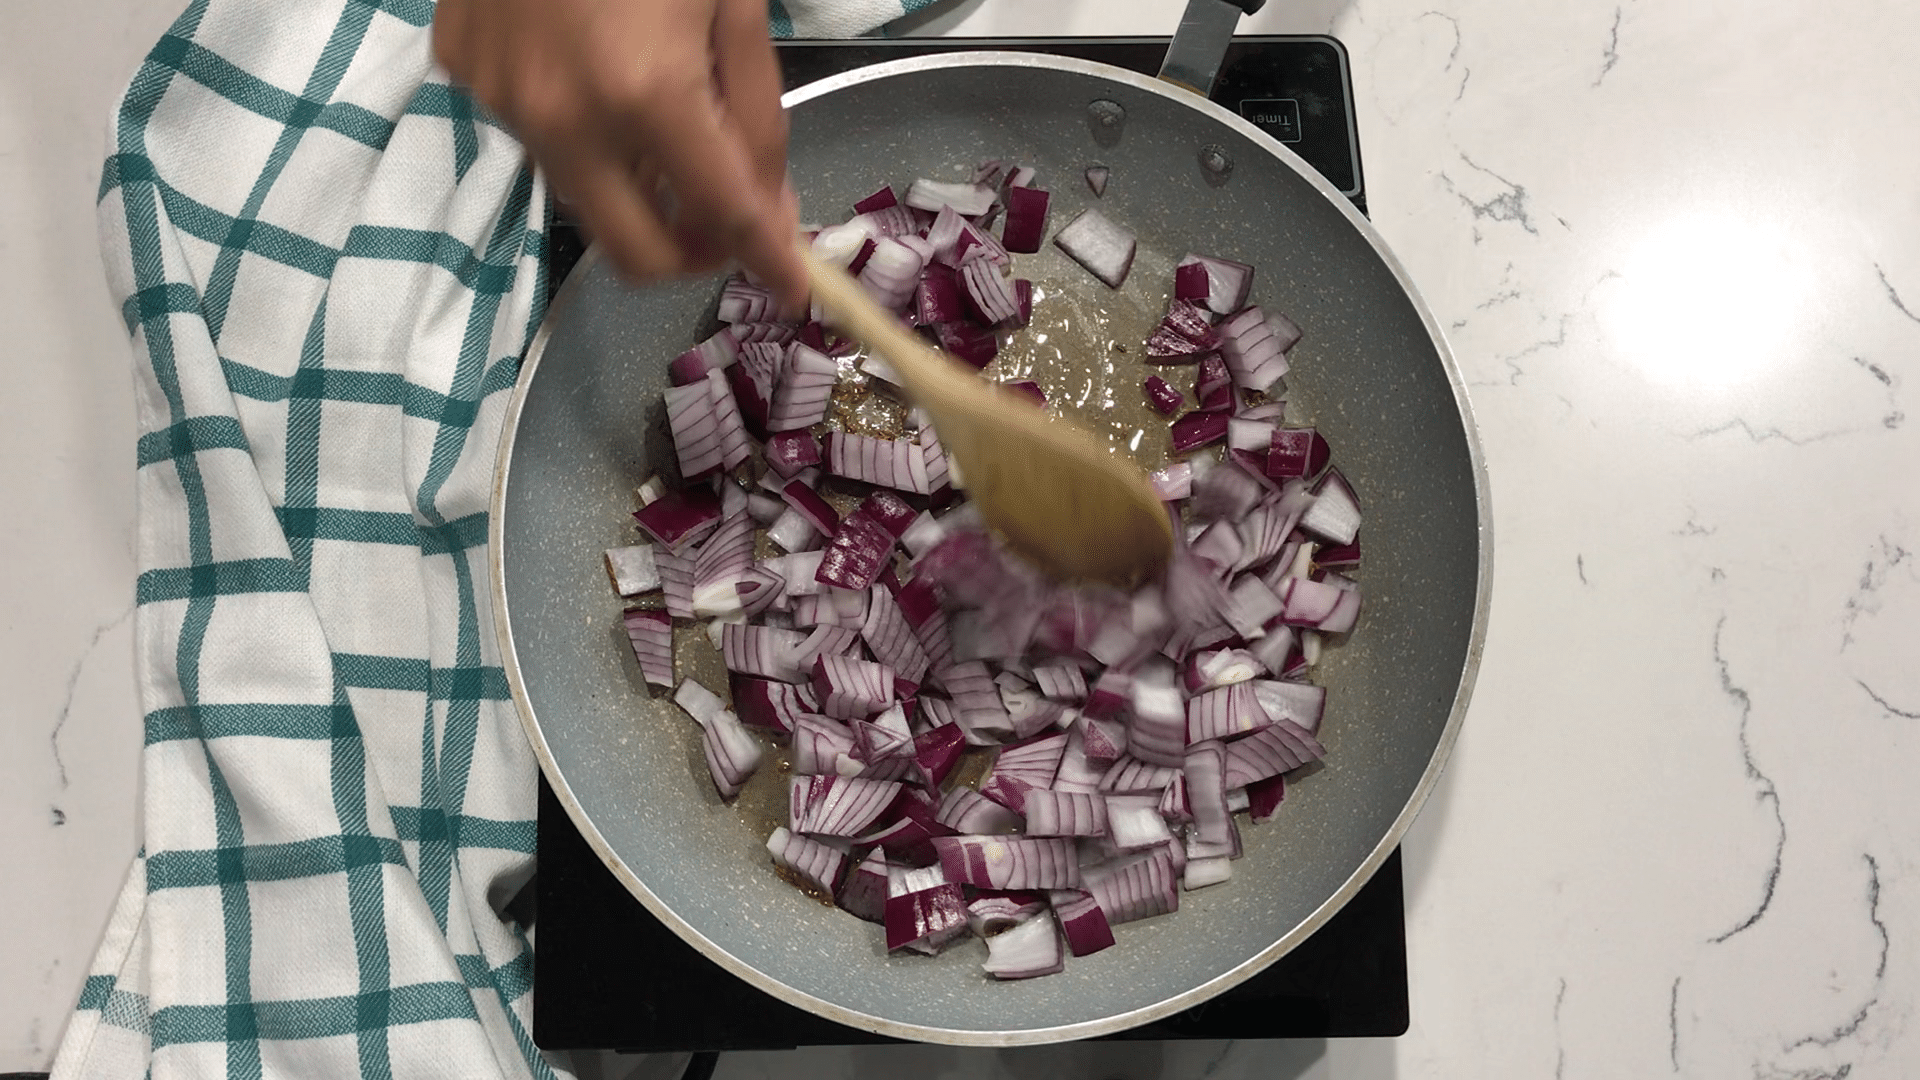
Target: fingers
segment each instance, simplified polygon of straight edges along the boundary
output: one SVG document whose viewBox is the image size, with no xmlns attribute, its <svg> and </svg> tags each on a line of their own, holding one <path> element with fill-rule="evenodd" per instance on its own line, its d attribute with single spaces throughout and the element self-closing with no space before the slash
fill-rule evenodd
<svg viewBox="0 0 1920 1080">
<path fill-rule="evenodd" d="M 780 192 L 784 174 L 785 118 L 778 105 L 779 72 L 762 23 L 748 23 L 745 15 L 757 6 L 749 0 L 721 0 L 708 34 L 716 54 L 712 77 L 702 70 L 698 83 L 690 83 L 690 72 L 659 70 L 639 75 L 642 84 L 622 98 L 637 140 L 663 168 L 679 201 L 681 234 L 704 233 L 755 271 L 788 307 L 802 304 L 806 293 L 804 271 L 791 247 L 797 219 Z"/>
<path fill-rule="evenodd" d="M 776 197 L 785 181 L 788 123 L 781 101 L 782 76 L 775 50 L 766 30 L 766 6 L 763 0 L 720 0 L 714 30 L 715 74 L 726 109 L 744 139 L 762 190 L 770 197 Z"/>
<path fill-rule="evenodd" d="M 651 202 L 646 178 L 618 159 L 596 154 L 580 155 L 546 155 L 549 176 L 556 188 L 567 195 L 622 274 L 636 280 L 652 280 L 691 269 L 684 247 L 670 235 L 656 206 Z"/>
</svg>

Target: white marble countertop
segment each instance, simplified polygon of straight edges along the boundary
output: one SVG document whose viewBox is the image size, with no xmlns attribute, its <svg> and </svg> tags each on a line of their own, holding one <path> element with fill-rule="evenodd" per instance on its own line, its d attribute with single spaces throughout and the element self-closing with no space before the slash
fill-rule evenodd
<svg viewBox="0 0 1920 1080">
<path fill-rule="evenodd" d="M 1920 424 L 1907 425 L 1905 382 L 1920 375 L 1920 8 L 1893 0 L 1826 6 L 1705 1 L 1276 0 L 1246 30 L 1336 33 L 1351 51 L 1371 213 L 1447 330 L 1469 383 L 1492 479 L 1497 545 L 1493 616 L 1473 707 L 1445 778 L 1405 844 L 1413 1028 L 1400 1040 L 1054 1048 L 1004 1053 L 923 1048 L 726 1056 L 720 1076 L 1180 1077 L 1603 1076 L 1907 1077 L 1920 1059 L 1920 804 L 1912 778 L 1920 761 Z M 16 377 L 0 401 L 1 575 L 0 672 L 13 703 L 0 737 L 0 836 L 12 889 L 0 960 L 0 1071 L 46 1068 L 134 843 L 140 723 L 131 680 L 133 414 L 125 339 L 107 300 L 91 238 L 103 119 L 120 84 L 172 15 L 178 0 L 89 0 L 0 8 L 0 40 L 36 42 L 0 68 L 0 287 Z M 1168 33 L 1176 0 L 964 0 L 918 22 L 921 32 L 977 35 Z M 653 1075 L 659 1063 L 600 1062 L 587 1075 Z"/>
</svg>

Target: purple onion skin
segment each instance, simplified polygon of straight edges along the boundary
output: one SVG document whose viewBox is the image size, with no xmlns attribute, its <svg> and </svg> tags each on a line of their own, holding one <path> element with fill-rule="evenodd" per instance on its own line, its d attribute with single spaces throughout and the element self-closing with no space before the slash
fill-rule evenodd
<svg viewBox="0 0 1920 1080">
<path fill-rule="evenodd" d="M 918 512 L 898 496 L 889 491 L 878 491 L 862 503 L 855 512 L 865 514 L 884 528 L 897 540 L 913 522 Z"/>
<path fill-rule="evenodd" d="M 916 289 L 915 304 L 915 321 L 918 325 L 931 326 L 964 320 L 966 316 L 966 305 L 955 270 L 935 264 L 927 268 Z"/>
<path fill-rule="evenodd" d="M 809 430 L 801 429 L 792 431 L 776 433 L 766 440 L 765 455 L 770 466 L 781 476 L 789 479 L 806 467 L 820 464 L 822 460 L 822 449 L 816 436 Z"/>
<path fill-rule="evenodd" d="M 1009 187 L 1005 192 L 1007 215 L 1002 234 L 1002 244 L 1011 253 L 1035 253 L 1039 251 L 1045 232 L 1045 223 L 1050 194 L 1045 190 L 1028 187 Z"/>
<path fill-rule="evenodd" d="M 926 937 L 966 924 L 967 914 L 963 890 L 961 885 L 950 883 L 907 895 L 888 898 L 884 904 L 888 951 L 895 950 Z"/>
<path fill-rule="evenodd" d="M 1209 275 L 1205 266 L 1198 263 L 1177 267 L 1175 275 L 1175 299 L 1204 303 L 1209 299 L 1211 290 Z"/>
<path fill-rule="evenodd" d="M 1285 792 L 1285 775 L 1281 774 L 1248 784 L 1247 789 L 1250 805 L 1250 817 L 1253 822 L 1260 823 L 1270 819 L 1283 800 Z"/>
<path fill-rule="evenodd" d="M 1278 479 L 1305 479 L 1319 474 L 1330 462 L 1330 447 L 1322 436 L 1313 428 L 1278 428 L 1273 433 L 1266 461 L 1266 475 Z"/>
<path fill-rule="evenodd" d="M 862 247 L 847 266 L 847 274 L 852 275 L 858 275 L 865 266 L 877 248 L 877 243 L 871 238 L 863 243 Z"/>
<path fill-rule="evenodd" d="M 1173 454 L 1184 454 L 1213 443 L 1224 441 L 1228 428 L 1229 416 L 1222 412 L 1192 411 L 1171 424 Z"/>
<path fill-rule="evenodd" d="M 704 485 L 673 491 L 633 514 L 643 531 L 656 540 L 671 547 L 691 530 L 720 515 L 721 509 L 719 497 Z"/>
<path fill-rule="evenodd" d="M 898 199 L 891 186 L 884 186 L 876 192 L 854 204 L 854 211 L 856 215 L 875 211 L 898 205 Z"/>
<path fill-rule="evenodd" d="M 754 381 L 743 365 L 737 363 L 725 369 L 725 377 L 738 405 L 740 414 L 749 434 L 757 440 L 767 440 L 771 400 Z"/>
<path fill-rule="evenodd" d="M 1171 416 L 1181 408 L 1185 401 L 1183 395 L 1158 375 L 1148 376 L 1144 383 L 1144 389 L 1150 405 L 1163 415 Z"/>
<path fill-rule="evenodd" d="M 1014 328 L 1025 328 L 1031 323 L 1033 284 L 1029 279 L 1015 279 L 1013 283 L 1018 309 L 1016 321 L 1012 324 Z"/>
<path fill-rule="evenodd" d="M 977 369 L 983 368 L 997 356 L 998 340 L 993 331 L 964 321 L 951 321 L 935 326 L 936 338 L 941 349 Z"/>
<path fill-rule="evenodd" d="M 1215 352 L 1201 359 L 1196 374 L 1194 393 L 1201 411 L 1213 412 L 1233 409 L 1234 403 L 1233 386 L 1230 372 L 1223 357 Z"/>
<path fill-rule="evenodd" d="M 914 754 L 930 791 L 937 791 L 960 760 L 966 746 L 964 733 L 958 725 L 950 723 L 927 730 L 914 738 Z"/>
<path fill-rule="evenodd" d="M 1360 545 L 1357 540 L 1353 543 L 1322 548 L 1314 557 L 1315 564 L 1324 569 L 1339 570 L 1348 570 L 1358 567 L 1361 561 Z"/>
</svg>

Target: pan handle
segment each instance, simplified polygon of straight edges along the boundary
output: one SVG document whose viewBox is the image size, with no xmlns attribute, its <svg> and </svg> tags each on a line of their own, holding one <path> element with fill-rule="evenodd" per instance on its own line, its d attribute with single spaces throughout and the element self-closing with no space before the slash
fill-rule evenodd
<svg viewBox="0 0 1920 1080">
<path fill-rule="evenodd" d="M 1204 97 L 1209 95 L 1228 46 L 1242 14 L 1254 14 L 1264 6 L 1265 0 L 1189 0 L 1159 73 L 1160 78 L 1193 91 Z"/>
</svg>

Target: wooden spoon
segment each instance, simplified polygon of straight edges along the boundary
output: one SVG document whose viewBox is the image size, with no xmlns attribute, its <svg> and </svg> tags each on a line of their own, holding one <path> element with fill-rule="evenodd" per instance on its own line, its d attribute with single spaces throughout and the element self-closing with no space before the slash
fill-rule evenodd
<svg viewBox="0 0 1920 1080">
<path fill-rule="evenodd" d="M 986 522 L 1005 536 L 1014 548 L 1055 576 L 1131 585 L 1157 572 L 1170 557 L 1172 537 L 1169 515 L 1142 470 L 1121 452 L 1106 447 L 1079 425 L 1049 416 L 1029 399 L 980 378 L 974 370 L 923 343 L 840 268 L 822 262 L 803 245 L 801 250 L 816 301 L 842 331 L 867 343 L 897 371 L 910 398 L 931 417 L 943 447 L 957 461 L 968 496 L 978 505 Z"/>
</svg>

